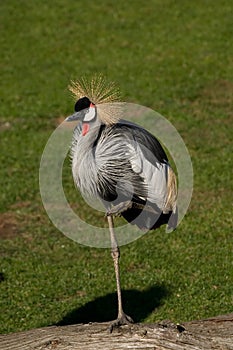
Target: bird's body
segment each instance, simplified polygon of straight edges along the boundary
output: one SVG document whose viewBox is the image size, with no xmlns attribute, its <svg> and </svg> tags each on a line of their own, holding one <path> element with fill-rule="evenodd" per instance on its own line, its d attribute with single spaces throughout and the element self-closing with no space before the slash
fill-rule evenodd
<svg viewBox="0 0 233 350">
<path fill-rule="evenodd" d="M 165 152 L 156 138 L 142 127 L 121 119 L 118 123 L 109 126 L 96 122 L 84 136 L 82 133 L 82 126 L 79 124 L 75 129 L 71 152 L 72 158 L 72 170 L 75 183 L 84 197 L 98 198 L 102 200 L 107 210 L 124 202 L 131 201 L 132 206 L 121 213 L 126 220 L 145 230 L 156 228 L 168 221 L 171 215 L 175 213 L 175 202 L 176 192 L 174 188 L 175 183 L 171 186 L 168 181 L 169 177 L 173 176 L 173 172 L 169 164 Z M 154 208 L 154 213 L 146 210 L 146 207 Z M 144 204 L 145 212 L 137 219 L 142 210 Z M 137 208 L 137 204 L 141 204 L 141 208 Z"/>
<path fill-rule="evenodd" d="M 78 82 L 73 84 L 70 89 L 78 99 L 75 105 L 75 113 L 65 120 L 70 121 L 77 120 L 81 122 L 75 127 L 71 151 L 73 180 L 83 196 L 87 198 L 99 198 L 105 206 L 109 226 L 113 260 L 116 276 L 118 300 L 118 317 L 111 327 L 132 322 L 132 319 L 123 312 L 121 293 L 119 267 L 119 249 L 114 230 L 113 219 L 114 215 L 121 215 L 129 222 L 136 225 L 141 229 L 147 231 L 157 228 L 166 223 L 175 229 L 177 216 L 176 203 L 176 177 L 169 163 L 165 152 L 157 139 L 150 133 L 139 125 L 117 118 L 114 113 L 115 109 L 108 105 L 109 102 L 114 102 L 115 94 L 111 86 L 106 89 L 102 79 L 93 82 L 88 88 L 86 82 Z M 106 108 L 102 107 L 101 103 L 106 104 Z"/>
</svg>

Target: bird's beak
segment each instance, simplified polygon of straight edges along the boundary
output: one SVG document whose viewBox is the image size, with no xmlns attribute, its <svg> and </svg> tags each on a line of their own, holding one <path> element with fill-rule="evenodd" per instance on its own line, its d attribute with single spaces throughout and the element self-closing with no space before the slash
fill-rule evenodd
<svg viewBox="0 0 233 350">
<path fill-rule="evenodd" d="M 78 112 L 77 112 L 72 115 L 68 116 L 65 120 L 66 122 L 70 122 L 80 119 L 82 117 L 82 113 Z"/>
</svg>

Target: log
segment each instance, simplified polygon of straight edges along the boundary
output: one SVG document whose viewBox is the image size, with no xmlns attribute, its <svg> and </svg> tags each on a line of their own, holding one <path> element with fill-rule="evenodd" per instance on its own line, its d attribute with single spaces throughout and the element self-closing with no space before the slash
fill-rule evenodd
<svg viewBox="0 0 233 350">
<path fill-rule="evenodd" d="M 211 318 L 203 320 L 188 322 L 181 325 L 176 325 L 169 321 L 164 321 L 157 324 L 135 324 L 128 326 L 123 326 L 114 329 L 112 333 L 108 332 L 110 323 L 96 323 L 82 324 L 63 326 L 53 326 L 16 333 L 4 335 L 0 335 L 0 349 L 3 350 L 97 350 L 116 350 L 132 349 L 149 350 L 212 350 L 233 350 L 233 313 L 230 314 Z"/>
</svg>

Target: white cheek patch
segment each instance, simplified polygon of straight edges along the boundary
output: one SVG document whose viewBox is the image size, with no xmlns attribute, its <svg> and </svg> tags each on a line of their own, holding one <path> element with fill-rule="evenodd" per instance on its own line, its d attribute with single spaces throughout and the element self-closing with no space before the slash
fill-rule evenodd
<svg viewBox="0 0 233 350">
<path fill-rule="evenodd" d="M 95 107 L 89 107 L 89 108 L 86 113 L 83 120 L 85 122 L 92 121 L 90 120 L 94 119 L 96 111 L 95 112 Z"/>
</svg>

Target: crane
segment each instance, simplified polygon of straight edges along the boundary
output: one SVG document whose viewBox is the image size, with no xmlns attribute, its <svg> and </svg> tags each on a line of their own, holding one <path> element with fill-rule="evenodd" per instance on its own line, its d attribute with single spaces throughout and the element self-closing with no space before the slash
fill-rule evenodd
<svg viewBox="0 0 233 350">
<path fill-rule="evenodd" d="M 72 170 L 74 182 L 83 196 L 98 198 L 103 202 L 109 227 L 111 244 L 111 254 L 113 259 L 116 279 L 118 302 L 118 315 L 116 320 L 111 323 L 110 331 L 116 326 L 133 323 L 132 318 L 123 312 L 119 266 L 120 252 L 114 229 L 114 217 L 121 214 L 128 222 L 137 226 L 144 231 L 153 230 L 166 223 L 172 228 L 176 228 L 177 218 L 177 211 L 176 202 L 177 194 L 176 177 L 170 165 L 166 154 L 158 140 L 150 133 L 142 127 L 134 123 L 119 118 L 118 107 L 118 93 L 113 84 L 108 85 L 102 77 L 94 78 L 88 85 L 86 80 L 71 82 L 69 89 L 74 95 L 76 101 L 73 114 L 66 118 L 66 121 L 80 121 L 74 130 L 71 148 Z"/>
</svg>

